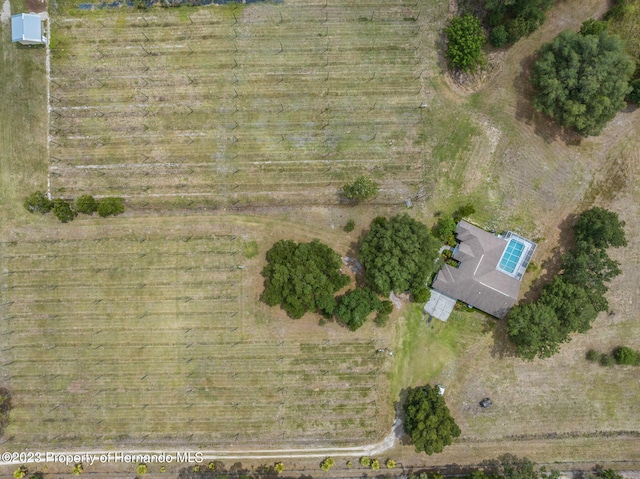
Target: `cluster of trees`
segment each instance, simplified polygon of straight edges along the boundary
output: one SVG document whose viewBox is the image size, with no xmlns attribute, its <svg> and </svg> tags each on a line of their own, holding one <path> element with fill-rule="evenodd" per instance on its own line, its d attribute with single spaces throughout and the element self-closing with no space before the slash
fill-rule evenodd
<svg viewBox="0 0 640 479">
<path fill-rule="evenodd" d="M 270 306 L 280 305 L 293 319 L 299 319 L 308 311 L 318 311 L 329 317 L 335 313 L 336 305 L 335 293 L 349 283 L 349 277 L 340 273 L 341 258 L 336 252 L 316 239 L 309 243 L 297 243 L 291 240 L 283 240 L 276 242 L 266 254 L 267 264 L 261 273 L 266 277 L 262 300 Z"/>
<path fill-rule="evenodd" d="M 553 0 L 486 0 L 484 3 L 484 8 L 486 12 L 486 21 L 490 29 L 489 38 L 491 43 L 497 47 L 501 47 L 507 44 L 516 42 L 521 38 L 527 36 L 538 28 L 545 22 L 546 18 L 545 13 L 554 4 Z"/>
<path fill-rule="evenodd" d="M 604 127 L 626 104 L 625 99 L 632 91 L 629 81 L 635 69 L 634 61 L 625 53 L 623 41 L 616 35 L 610 35 L 603 24 L 592 20 L 584 23 L 580 32 L 565 31 L 561 33 L 550 43 L 543 45 L 537 53 L 538 58 L 532 70 L 531 81 L 537 92 L 534 98 L 535 109 L 548 115 L 561 126 L 571 128 L 584 136 L 599 135 Z"/>
<path fill-rule="evenodd" d="M 618 346 L 610 353 L 601 353 L 591 348 L 586 354 L 586 359 L 589 361 L 594 362 L 598 361 L 602 366 L 611 366 L 615 364 L 622 365 L 627 365 L 640 366 L 640 351 L 637 351 L 629 347 L 623 346 Z"/>
<path fill-rule="evenodd" d="M 441 452 L 445 446 L 450 445 L 453 439 L 460 436 L 461 431 L 452 417 L 443 397 L 440 393 L 439 388 L 426 385 L 409 390 L 403 407 L 404 413 L 404 430 L 411 438 L 417 452 L 425 451 L 428 455 Z"/>
<path fill-rule="evenodd" d="M 61 222 L 66 223 L 71 221 L 80 213 L 91 215 L 97 211 L 100 217 L 106 217 L 120 214 L 124 212 L 124 202 L 122 198 L 112 197 L 104 198 L 98 201 L 89 195 L 84 195 L 80 197 L 75 201 L 75 205 L 65 200 L 58 198 L 51 200 L 41 191 L 36 191 L 28 196 L 24 204 L 25 208 L 32 213 L 46 214 L 51 211 Z"/>
<path fill-rule="evenodd" d="M 541 358 L 549 357 L 558 351 L 561 343 L 568 341 L 571 333 L 577 332 L 582 333 L 589 330 L 598 313 L 608 309 L 608 303 L 605 295 L 608 289 L 606 284 L 620 273 L 619 263 L 611 259 L 606 252 L 608 247 L 621 247 L 627 244 L 624 231 L 624 222 L 620 221 L 617 214 L 599 207 L 593 207 L 580 215 L 573 229 L 576 245 L 574 249 L 563 256 L 563 272 L 542 288 L 541 298 L 537 301 L 516 306 L 510 310 L 507 316 L 509 338 L 516 346 L 518 355 L 530 361 L 537 356 Z"/>
<path fill-rule="evenodd" d="M 468 13 L 453 18 L 445 31 L 447 38 L 447 47 L 445 55 L 449 63 L 450 68 L 455 68 L 467 72 L 474 71 L 486 62 L 484 47 L 487 41 L 487 36 L 482 25 L 483 21 L 488 27 L 490 44 L 499 48 L 516 42 L 521 38 L 529 35 L 546 21 L 546 12 L 553 4 L 554 0 L 485 0 L 483 4 L 484 19 Z"/>
<path fill-rule="evenodd" d="M 263 301 L 272 306 L 279 305 L 294 319 L 301 318 L 307 311 L 319 312 L 328 318 L 335 316 L 353 331 L 362 326 L 372 312 L 377 311 L 376 323 L 383 327 L 394 307 L 390 301 L 380 300 L 379 296 L 388 297 L 392 291 L 399 293 L 410 291 L 414 300 L 421 302 L 429 299 L 429 290 L 424 286 L 439 266 L 437 262 L 439 243 L 430 233 L 425 225 L 404 214 L 387 219 L 383 217 L 376 218 L 361 243 L 359 257 L 365 269 L 366 285 L 349 291 L 336 299 L 335 293 L 349 283 L 349 277 L 340 273 L 341 259 L 336 252 L 316 239 L 309 243 L 296 243 L 290 240 L 276 242 L 267 253 L 267 264 L 262 272 L 265 278 L 265 289 L 262 297 Z"/>
</svg>

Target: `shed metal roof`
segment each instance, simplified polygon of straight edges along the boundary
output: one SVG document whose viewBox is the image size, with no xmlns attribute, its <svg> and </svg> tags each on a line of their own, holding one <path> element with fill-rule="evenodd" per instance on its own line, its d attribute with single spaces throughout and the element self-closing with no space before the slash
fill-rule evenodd
<svg viewBox="0 0 640 479">
<path fill-rule="evenodd" d="M 39 14 L 21 13 L 22 14 L 13 15 L 11 19 L 12 31 L 12 42 L 24 42 L 43 43 L 43 32 L 42 19 Z"/>
</svg>

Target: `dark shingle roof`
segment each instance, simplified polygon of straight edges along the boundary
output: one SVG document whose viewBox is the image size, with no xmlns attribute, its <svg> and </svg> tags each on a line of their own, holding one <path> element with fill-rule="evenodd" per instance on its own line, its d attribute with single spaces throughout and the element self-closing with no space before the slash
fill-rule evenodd
<svg viewBox="0 0 640 479">
<path fill-rule="evenodd" d="M 457 226 L 456 235 L 460 243 L 453 257 L 460 262 L 459 268 L 455 268 L 448 265 L 443 266 L 432 285 L 433 288 L 492 315 L 502 319 L 517 300 L 520 286 L 520 281 L 496 269 L 504 251 L 507 247 L 508 241 L 485 231 L 462 220 Z"/>
</svg>

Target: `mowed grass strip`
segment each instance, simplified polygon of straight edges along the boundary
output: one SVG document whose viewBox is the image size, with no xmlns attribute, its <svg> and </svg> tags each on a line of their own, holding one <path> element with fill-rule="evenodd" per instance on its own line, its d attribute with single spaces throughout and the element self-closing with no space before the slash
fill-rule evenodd
<svg viewBox="0 0 640 479">
<path fill-rule="evenodd" d="M 277 442 L 284 445 L 340 445 L 372 442 L 381 436 L 378 386 L 382 360 L 369 336 L 336 335 L 301 338 L 281 331 L 291 320 L 275 327 L 258 324 L 252 313 L 259 294 L 250 287 L 264 260 L 260 255 L 250 260 L 243 255 L 244 243 L 262 231 L 251 227 L 186 218 L 152 218 L 76 219 L 70 226 L 51 221 L 38 227 L 17 228 L 1 245 L 2 366 L 5 383 L 13 395 L 14 408 L 6 436 L 14 446 L 52 445 L 66 447 L 109 443 L 166 446 L 185 440 L 197 447 L 265 446 Z"/>
<path fill-rule="evenodd" d="M 230 16 L 229 7 L 190 9 L 187 22 L 178 10 L 154 9 L 142 16 L 127 9 L 84 13 L 77 17 L 59 17 L 53 26 L 51 173 L 54 193 L 70 196 L 88 190 L 97 195 L 120 194 L 134 199 L 177 196 L 208 197 L 223 203 L 297 203 L 302 191 L 316 203 L 338 203 L 337 189 L 353 175 L 368 171 L 383 182 L 381 202 L 408 192 L 421 181 L 421 159 L 411 140 L 420 121 L 420 64 L 421 26 L 415 22 L 420 8 L 400 2 L 393 6 L 358 2 L 347 5 L 254 5 L 240 8 Z M 385 181 L 394 186 L 385 191 Z"/>
</svg>

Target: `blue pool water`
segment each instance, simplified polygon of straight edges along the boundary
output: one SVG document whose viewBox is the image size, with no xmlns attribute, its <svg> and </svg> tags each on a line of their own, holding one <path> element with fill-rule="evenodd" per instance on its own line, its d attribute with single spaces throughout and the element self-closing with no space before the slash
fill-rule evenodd
<svg viewBox="0 0 640 479">
<path fill-rule="evenodd" d="M 514 239 L 510 239 L 506 249 L 501 258 L 499 265 L 500 269 L 510 274 L 514 272 L 517 265 L 520 259 L 525 248 L 524 244 Z"/>
</svg>

